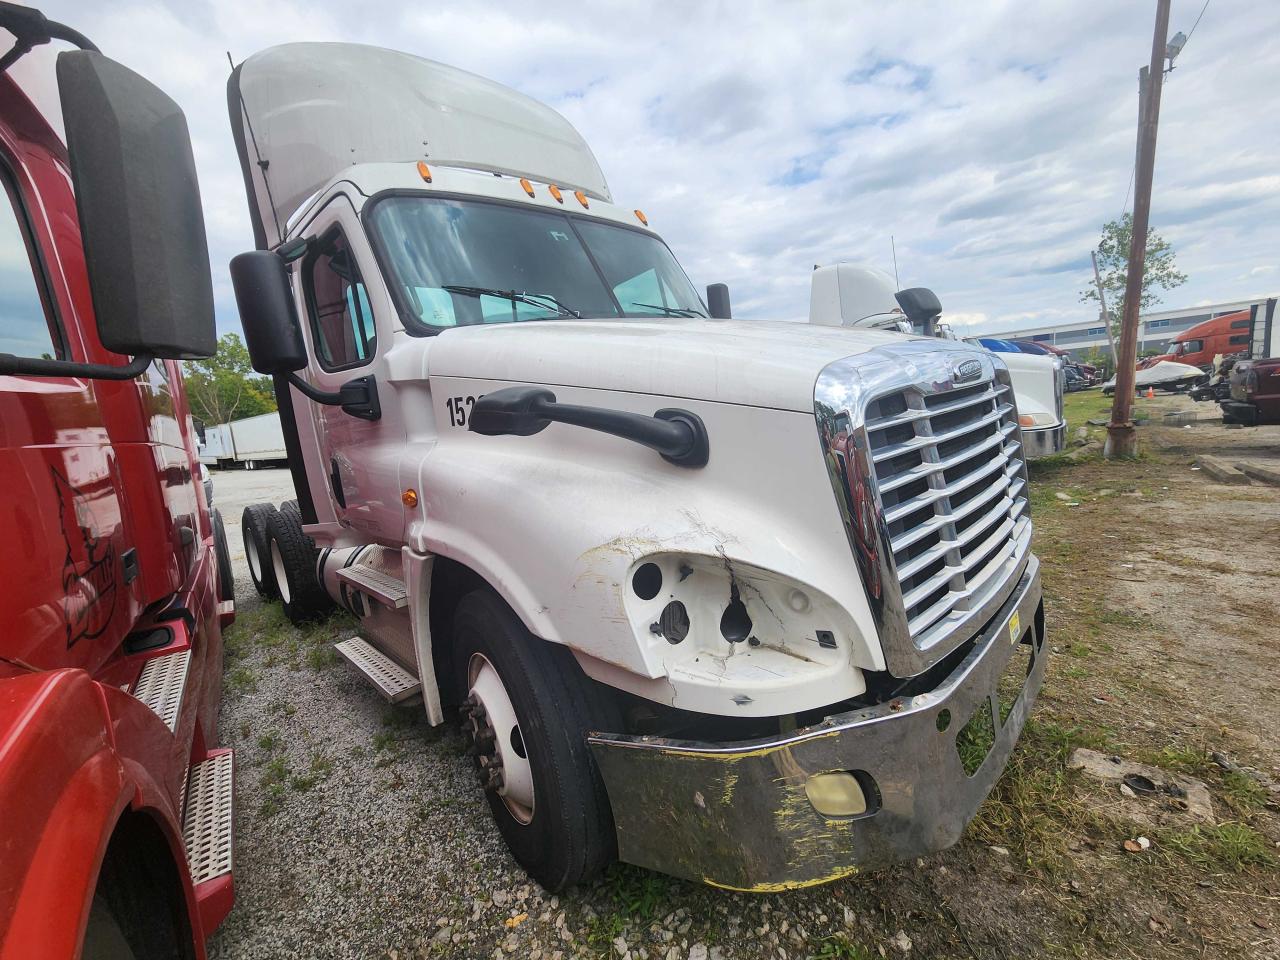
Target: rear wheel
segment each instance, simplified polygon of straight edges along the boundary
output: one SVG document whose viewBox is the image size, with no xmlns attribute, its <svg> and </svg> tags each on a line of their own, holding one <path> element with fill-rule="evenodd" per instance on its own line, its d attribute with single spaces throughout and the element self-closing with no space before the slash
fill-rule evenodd
<svg viewBox="0 0 1280 960">
<path fill-rule="evenodd" d="M 316 571 L 318 552 L 311 538 L 304 534 L 299 516 L 290 510 L 272 512 L 267 522 L 267 543 L 271 566 L 286 615 L 291 622 L 298 625 L 314 620 L 328 613 L 333 608 L 333 602 L 317 578 Z"/>
<path fill-rule="evenodd" d="M 242 532 L 244 547 L 252 580 L 259 595 L 268 600 L 279 597 L 279 590 L 271 562 L 267 539 L 267 524 L 269 517 L 277 511 L 271 504 L 253 504 L 245 508 L 242 517 Z"/>
<path fill-rule="evenodd" d="M 487 590 L 477 590 L 461 599 L 454 617 L 453 632 L 460 688 L 468 692 L 462 707 L 464 731 L 471 738 L 477 775 L 486 792 L 494 820 L 516 860 L 541 886 L 554 893 L 595 877 L 615 856 L 615 834 L 608 798 L 585 739 L 594 719 L 601 726 L 610 726 L 609 708 L 595 701 L 587 679 L 568 650 L 534 637 L 500 599 Z"/>
<path fill-rule="evenodd" d="M 216 508 L 212 512 L 212 524 L 214 536 L 215 555 L 217 564 L 219 599 L 223 601 L 234 601 L 234 574 L 231 561 L 225 528 L 220 512 Z"/>
</svg>

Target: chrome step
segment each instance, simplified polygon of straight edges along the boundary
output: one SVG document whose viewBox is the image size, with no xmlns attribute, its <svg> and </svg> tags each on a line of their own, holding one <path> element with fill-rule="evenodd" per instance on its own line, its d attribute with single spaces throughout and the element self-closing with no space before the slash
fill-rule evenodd
<svg viewBox="0 0 1280 960">
<path fill-rule="evenodd" d="M 338 579 L 349 584 L 356 589 L 394 610 L 407 606 L 408 596 L 404 582 L 391 574 L 358 563 L 352 566 L 337 571 Z"/>
<path fill-rule="evenodd" d="M 132 693 L 161 718 L 173 732 L 176 728 L 190 663 L 191 652 L 189 648 L 182 651 L 149 659 L 145 664 Z"/>
<path fill-rule="evenodd" d="M 335 650 L 374 684 L 388 701 L 394 704 L 421 692 L 420 680 L 359 636 L 335 644 Z"/>
<path fill-rule="evenodd" d="M 183 821 L 183 836 L 194 886 L 231 872 L 233 848 L 233 793 L 234 765 L 232 752 L 227 750 L 191 766 L 188 771 Z"/>
</svg>

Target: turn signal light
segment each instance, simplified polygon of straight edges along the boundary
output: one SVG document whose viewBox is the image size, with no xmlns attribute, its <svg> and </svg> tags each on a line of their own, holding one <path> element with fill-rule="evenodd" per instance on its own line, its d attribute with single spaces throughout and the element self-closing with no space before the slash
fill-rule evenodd
<svg viewBox="0 0 1280 960">
<path fill-rule="evenodd" d="M 640 209 L 634 210 L 634 214 L 639 221 L 643 225 L 648 226 L 648 221 L 646 216 Z"/>
<path fill-rule="evenodd" d="M 419 499 L 417 492 L 411 488 L 406 488 L 402 494 L 402 501 L 405 506 L 409 508 L 413 508 L 417 506 Z"/>
<path fill-rule="evenodd" d="M 589 204 L 585 193 L 581 190 L 577 190 L 574 194 L 575 197 L 584 208 L 589 208 Z"/>
<path fill-rule="evenodd" d="M 424 182 L 428 183 L 432 183 L 432 176 L 428 165 L 422 161 L 417 161 L 417 169 Z"/>
<path fill-rule="evenodd" d="M 563 203 L 563 198 L 560 189 L 555 185 L 553 184 L 548 187 L 550 193 L 555 200 L 560 203 Z"/>
<path fill-rule="evenodd" d="M 522 178 L 518 181 L 528 196 L 533 197 L 534 195 L 534 190 L 529 180 Z"/>
<path fill-rule="evenodd" d="M 1019 415 L 1019 425 L 1024 428 L 1032 428 L 1048 426 L 1053 426 L 1057 421 L 1053 414 L 1045 412 L 1045 413 L 1025 414 Z"/>
</svg>

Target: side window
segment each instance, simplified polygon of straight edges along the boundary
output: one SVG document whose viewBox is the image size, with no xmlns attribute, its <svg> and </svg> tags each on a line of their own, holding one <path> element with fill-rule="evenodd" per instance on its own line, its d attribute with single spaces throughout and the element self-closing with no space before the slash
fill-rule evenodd
<svg viewBox="0 0 1280 960">
<path fill-rule="evenodd" d="M 349 246 L 340 230 L 334 229 L 323 236 L 304 267 L 304 285 L 311 317 L 317 357 L 325 370 L 339 370 L 369 362 L 376 350 L 376 331 L 366 289 Z"/>
<path fill-rule="evenodd" d="M 1234 335 L 1229 338 L 1229 343 L 1232 345 L 1242 345 L 1250 343 L 1250 337 L 1247 335 Z"/>
<path fill-rule="evenodd" d="M 58 328 L 44 292 L 44 274 L 18 193 L 6 170 L 0 165 L 0 179 L 6 199 L 0 202 L 0 352 L 28 358 L 49 359 L 65 359 Z"/>
<path fill-rule="evenodd" d="M 1200 352 L 1204 347 L 1203 341 L 1199 339 L 1184 341 L 1182 353 L 1193 353 Z"/>
</svg>

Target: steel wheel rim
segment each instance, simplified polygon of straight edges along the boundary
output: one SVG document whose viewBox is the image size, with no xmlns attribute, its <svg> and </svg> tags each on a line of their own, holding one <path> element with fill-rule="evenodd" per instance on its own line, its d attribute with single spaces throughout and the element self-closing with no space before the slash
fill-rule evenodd
<svg viewBox="0 0 1280 960">
<path fill-rule="evenodd" d="M 484 707 L 486 721 L 494 733 L 494 753 L 501 762 L 502 784 L 496 791 L 513 818 L 523 825 L 527 825 L 532 821 L 535 807 L 535 794 L 531 766 L 514 706 L 498 672 L 489 659 L 480 653 L 473 653 L 468 665 L 469 695 Z"/>
<path fill-rule="evenodd" d="M 271 560 L 281 598 L 285 604 L 290 602 L 290 593 L 284 564 L 276 541 L 272 539 L 270 543 Z"/>
<path fill-rule="evenodd" d="M 250 533 L 247 539 L 247 545 L 246 556 L 252 577 L 256 585 L 260 585 L 263 580 L 261 559 L 259 554 L 260 544 L 258 537 Z"/>
</svg>

